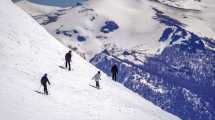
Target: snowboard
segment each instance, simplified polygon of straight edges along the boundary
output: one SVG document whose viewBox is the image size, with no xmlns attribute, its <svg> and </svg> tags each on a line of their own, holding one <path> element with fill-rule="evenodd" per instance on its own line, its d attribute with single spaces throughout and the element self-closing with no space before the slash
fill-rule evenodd
<svg viewBox="0 0 215 120">
<path fill-rule="evenodd" d="M 66 70 L 67 70 L 69 69 L 63 66 L 59 66 L 59 68 Z M 73 71 L 72 67 L 71 70 L 72 71 Z"/>
<path fill-rule="evenodd" d="M 88 85 L 90 86 L 97 89 L 102 89 L 100 88 L 102 87 L 98 88 L 97 87 L 93 85 Z"/>
<path fill-rule="evenodd" d="M 39 94 L 46 95 L 45 93 L 37 90 L 33 91 Z M 48 93 L 48 95 L 49 95 L 49 94 Z"/>
<path fill-rule="evenodd" d="M 59 68 L 64 69 L 66 70 L 67 69 L 63 66 L 59 66 Z"/>
</svg>

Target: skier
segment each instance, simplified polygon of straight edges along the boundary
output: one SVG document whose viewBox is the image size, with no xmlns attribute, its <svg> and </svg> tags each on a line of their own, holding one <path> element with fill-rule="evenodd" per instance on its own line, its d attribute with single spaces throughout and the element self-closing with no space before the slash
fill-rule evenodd
<svg viewBox="0 0 215 120">
<path fill-rule="evenodd" d="M 100 89 L 99 79 L 100 81 L 101 79 L 101 75 L 99 70 L 97 73 L 97 75 L 96 73 L 92 79 L 93 80 L 95 80 L 96 84 L 96 88 L 99 89 Z"/>
<path fill-rule="evenodd" d="M 72 56 L 72 52 L 70 50 L 67 54 L 66 52 L 65 59 L 66 63 L 65 64 L 66 69 L 67 67 L 68 65 L 69 67 L 69 71 L 71 71 L 71 64 L 70 64 Z"/>
<path fill-rule="evenodd" d="M 116 64 L 114 64 L 111 69 L 112 76 L 112 80 L 116 80 L 115 81 L 117 80 L 118 68 Z"/>
<path fill-rule="evenodd" d="M 47 81 L 50 86 L 50 83 L 48 79 L 47 74 L 44 74 L 42 78 L 41 79 L 41 83 L 44 88 L 44 92 L 47 96 L 48 94 L 47 83 Z"/>
</svg>

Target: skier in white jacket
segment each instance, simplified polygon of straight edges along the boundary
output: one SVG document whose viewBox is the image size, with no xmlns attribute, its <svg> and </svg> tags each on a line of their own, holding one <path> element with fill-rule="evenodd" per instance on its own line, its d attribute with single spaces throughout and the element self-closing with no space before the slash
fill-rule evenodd
<svg viewBox="0 0 215 120">
<path fill-rule="evenodd" d="M 97 75 L 96 73 L 92 79 L 93 80 L 95 80 L 96 84 L 96 88 L 99 89 L 100 89 L 99 79 L 100 81 L 101 79 L 101 74 L 99 70 L 97 73 Z"/>
</svg>

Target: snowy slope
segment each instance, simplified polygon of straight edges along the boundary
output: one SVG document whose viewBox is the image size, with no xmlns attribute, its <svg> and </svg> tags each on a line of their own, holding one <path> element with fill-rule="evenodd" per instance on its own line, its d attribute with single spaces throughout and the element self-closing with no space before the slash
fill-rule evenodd
<svg viewBox="0 0 215 120">
<path fill-rule="evenodd" d="M 116 47 L 131 49 L 137 46 L 141 46 L 147 53 L 154 53 L 160 48 L 161 44 L 153 39 L 159 39 L 160 34 L 163 30 L 157 22 L 150 20 L 153 16 L 154 11 L 148 6 L 144 3 L 134 2 L 130 0 L 126 1 L 120 1 L 116 2 L 111 0 L 106 1 L 102 0 L 103 1 L 88 1 L 87 5 L 75 7 L 70 7 L 60 10 L 62 11 L 57 10 L 47 15 L 41 16 L 33 16 L 40 24 L 44 25 L 47 30 L 53 35 L 60 40 L 65 44 L 74 48 L 78 48 L 79 52 L 86 54 L 85 57 L 89 59 L 93 57 L 97 53 L 103 50 L 107 45 L 112 44 L 118 46 Z M 105 25 L 109 21 L 114 22 L 119 28 L 108 34 L 101 32 L 101 30 Z M 78 39 L 79 36 L 84 37 L 86 40 L 81 43 Z M 140 8 L 144 11 L 139 11 Z M 111 10 L 107 9 L 111 7 Z M 75 34 L 74 30 L 77 31 Z M 143 25 L 138 25 L 143 23 Z"/>
<path fill-rule="evenodd" d="M 135 120 L 145 119 L 152 120 L 177 120 L 178 118 L 156 107 L 151 103 L 147 101 L 116 83 L 111 82 L 104 74 L 102 78 L 102 88 L 100 91 L 90 87 L 89 88 L 90 78 L 98 70 L 74 53 L 72 68 L 75 69 L 71 72 L 68 72 L 61 69 L 57 66 L 64 64 L 64 53 L 68 50 L 62 45 L 45 30 L 40 26 L 34 20 L 8 0 L 0 0 L 0 28 L 0 57 L 1 55 L 0 64 L 0 97 L 1 101 L 0 106 L 0 119 L 9 120 L 41 120 L 45 119 L 50 120 L 69 120 L 73 119 L 78 120 Z M 52 83 L 50 88 L 51 95 L 45 96 L 35 93 L 34 90 L 38 90 L 40 77 L 46 72 L 47 72 Z"/>
<path fill-rule="evenodd" d="M 47 6 L 40 5 L 38 4 L 34 4 L 28 1 L 24 0 L 22 1 L 17 2 L 18 7 L 19 6 L 32 16 L 38 15 L 47 14 L 55 10 L 60 9 L 59 7 L 49 6 L 45 5 Z"/>
<path fill-rule="evenodd" d="M 80 54 L 86 58 L 91 59 L 96 53 L 101 52 L 104 48 L 111 49 L 115 46 L 120 49 L 127 49 L 131 50 L 135 49 L 139 49 L 139 51 L 143 51 L 148 54 L 154 54 L 158 51 L 162 50 L 167 45 L 162 43 L 158 42 L 162 32 L 166 29 L 166 26 L 161 25 L 156 21 L 152 19 L 155 15 L 156 11 L 152 8 L 158 9 L 162 11 L 167 15 L 174 18 L 184 24 L 184 28 L 188 30 L 198 34 L 203 37 L 215 38 L 215 33 L 212 21 L 213 19 L 214 13 L 208 11 L 210 10 L 205 9 L 200 12 L 186 11 L 186 9 L 175 9 L 167 6 L 163 6 L 155 2 L 148 1 L 144 0 L 140 1 L 125 0 L 127 1 L 120 0 L 116 1 L 112 0 L 102 0 L 98 1 L 89 1 L 80 6 L 63 8 L 59 10 L 55 10 L 48 14 L 40 15 L 35 15 L 33 10 L 26 10 L 54 36 L 66 45 L 77 50 Z M 21 2 L 16 3 L 23 8 L 23 6 L 29 6 L 28 8 L 32 8 L 27 4 L 29 4 L 36 6 L 35 3 L 26 2 Z M 106 33 L 102 32 L 104 26 L 110 27 L 110 32 Z M 119 27 L 112 31 L 111 26 L 105 23 L 110 21 L 114 24 L 112 27 Z M 84 39 L 79 40 L 80 37 Z M 211 13 L 211 15 L 206 15 Z"/>
<path fill-rule="evenodd" d="M 200 28 L 202 29 L 196 32 L 198 33 L 202 33 L 200 32 L 206 31 L 208 31 L 204 33 L 212 33 L 209 31 L 204 29 L 208 27 L 213 29 L 212 30 L 214 33 L 215 29 L 215 25 L 213 23 L 215 15 L 214 10 L 215 12 L 215 1 L 213 0 L 155 0 L 158 1 L 162 4 L 167 5 L 166 7 L 171 10 L 168 11 L 174 13 L 172 14 L 176 14 L 176 16 L 174 15 L 173 16 L 178 18 L 182 17 L 190 18 L 188 19 L 185 19 L 185 21 L 183 19 L 179 19 L 184 22 L 190 21 L 189 23 L 196 27 L 190 30 L 194 30 L 195 32 Z M 207 36 L 212 37 L 211 35 L 205 34 Z M 195 18 L 194 19 L 190 19 L 191 18 Z M 203 24 L 201 23 L 202 21 L 203 23 Z M 168 7 L 169 6 L 171 7 Z M 173 9 L 174 8 L 176 9 Z"/>
<path fill-rule="evenodd" d="M 200 1 L 202 0 L 156 0 L 164 4 L 178 8 L 186 9 L 195 10 L 202 10 L 202 6 L 203 7 Z"/>
<path fill-rule="evenodd" d="M 119 72 L 118 81 L 128 88 L 154 103 L 163 109 L 176 115 L 185 120 L 214 120 L 215 112 L 215 96 L 213 92 L 215 89 L 215 51 L 215 44 L 214 40 L 215 36 L 215 29 L 213 21 L 215 16 L 214 10 L 214 0 L 206 0 L 199 2 L 191 0 L 172 0 L 171 4 L 167 5 L 157 1 L 139 0 L 89 0 L 78 5 L 56 10 L 44 15 L 33 16 L 38 22 L 46 28 L 49 32 L 63 43 L 84 57 L 97 67 L 110 76 L 110 68 L 115 62 L 119 67 Z M 198 3 L 201 10 L 196 6 L 184 3 L 194 3 Z M 172 5 L 181 3 L 178 7 Z"/>
</svg>

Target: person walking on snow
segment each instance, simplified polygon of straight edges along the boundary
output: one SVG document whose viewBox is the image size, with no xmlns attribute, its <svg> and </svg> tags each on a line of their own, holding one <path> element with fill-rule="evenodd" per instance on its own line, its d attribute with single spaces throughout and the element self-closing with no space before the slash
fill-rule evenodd
<svg viewBox="0 0 215 120">
<path fill-rule="evenodd" d="M 101 75 L 99 70 L 97 73 L 97 75 L 96 73 L 92 79 L 93 80 L 95 80 L 96 84 L 96 88 L 99 89 L 100 89 L 99 79 L 100 81 L 101 79 Z"/>
<path fill-rule="evenodd" d="M 111 69 L 112 76 L 112 80 L 116 81 L 117 80 L 118 68 L 116 64 L 114 64 Z"/>
<path fill-rule="evenodd" d="M 47 74 L 44 74 L 42 78 L 41 79 L 41 83 L 44 88 L 44 92 L 47 96 L 48 95 L 47 82 L 50 86 L 50 83 L 48 79 Z"/>
<path fill-rule="evenodd" d="M 69 68 L 69 71 L 71 71 L 71 63 L 70 65 L 72 57 L 72 52 L 70 50 L 67 54 L 66 52 L 65 59 L 66 63 L 65 64 L 66 69 L 68 65 Z"/>
</svg>

